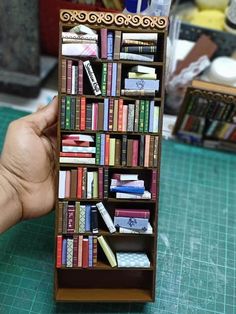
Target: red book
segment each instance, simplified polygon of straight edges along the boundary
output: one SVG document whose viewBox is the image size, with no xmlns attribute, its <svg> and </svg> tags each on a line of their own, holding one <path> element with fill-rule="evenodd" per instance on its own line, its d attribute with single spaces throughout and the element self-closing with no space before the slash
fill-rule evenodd
<svg viewBox="0 0 236 314">
<path fill-rule="evenodd" d="M 67 94 L 71 94 L 72 90 L 72 60 L 67 60 L 67 88 L 66 90 Z"/>
<path fill-rule="evenodd" d="M 114 99 L 110 99 L 109 102 L 109 121 L 108 125 L 109 127 L 109 131 L 112 131 L 113 129 L 113 121 L 114 105 Z"/>
<path fill-rule="evenodd" d="M 111 135 L 107 134 L 105 136 L 105 165 L 109 165 L 109 161 L 110 149 L 110 136 Z"/>
<path fill-rule="evenodd" d="M 102 59 L 107 59 L 107 29 L 103 28 L 101 30 L 101 56 Z"/>
<path fill-rule="evenodd" d="M 145 146 L 144 161 L 144 167 L 149 167 L 149 162 L 150 146 L 150 135 L 145 135 Z"/>
<path fill-rule="evenodd" d="M 122 131 L 123 127 L 123 99 L 119 99 L 118 106 L 118 131 Z"/>
<path fill-rule="evenodd" d="M 81 95 L 83 94 L 83 70 L 84 72 L 83 61 L 81 60 L 79 60 L 78 65 L 78 86 L 77 84 L 78 88 L 78 94 Z"/>
<path fill-rule="evenodd" d="M 67 210 L 67 233 L 71 233 L 70 234 L 74 233 L 75 229 L 75 206 L 73 205 L 68 205 Z"/>
<path fill-rule="evenodd" d="M 78 235 L 74 236 L 73 241 L 73 267 L 78 267 L 78 236 L 76 236 Z"/>
<path fill-rule="evenodd" d="M 149 219 L 150 217 L 150 211 L 146 209 L 115 209 L 115 216 L 118 217 L 127 217 L 142 218 Z"/>
<path fill-rule="evenodd" d="M 90 143 L 89 145 L 89 142 L 78 141 L 71 139 L 63 139 L 62 142 L 62 146 L 76 146 L 85 147 L 89 147 Z"/>
<path fill-rule="evenodd" d="M 78 167 L 80 168 L 78 168 L 77 183 L 77 198 L 80 199 L 82 198 L 82 182 L 83 168 Z"/>
<path fill-rule="evenodd" d="M 234 130 L 232 134 L 231 134 L 229 139 L 232 141 L 236 141 L 236 129 L 235 132 Z"/>
<path fill-rule="evenodd" d="M 155 200 L 156 200 L 157 196 L 157 171 L 158 170 L 154 169 L 152 171 L 151 189 L 152 199 Z"/>
<path fill-rule="evenodd" d="M 97 262 L 97 236 L 93 236 L 93 266 L 96 266 Z"/>
<path fill-rule="evenodd" d="M 138 161 L 139 147 L 139 141 L 137 140 L 133 140 L 132 145 L 133 143 L 132 152 L 132 166 L 136 166 L 138 165 Z"/>
<path fill-rule="evenodd" d="M 62 59 L 61 72 L 61 93 L 66 93 L 66 77 L 67 79 L 66 73 L 67 67 L 66 63 L 66 59 Z"/>
<path fill-rule="evenodd" d="M 87 158 L 91 158 L 92 156 L 93 155 L 89 153 L 85 153 L 69 152 L 60 152 L 60 157 L 74 157 Z"/>
<path fill-rule="evenodd" d="M 80 130 L 85 130 L 86 124 L 86 99 L 85 97 L 81 97 L 81 110 L 80 115 L 81 113 L 80 118 Z"/>
<path fill-rule="evenodd" d="M 70 177 L 71 175 L 70 170 L 67 170 L 66 172 L 66 176 L 65 191 L 65 198 L 69 198 L 70 196 L 70 180 L 71 182 Z"/>
<path fill-rule="evenodd" d="M 62 266 L 62 235 L 57 235 L 57 254 L 56 263 L 56 267 L 59 268 Z"/>
<path fill-rule="evenodd" d="M 111 96 L 111 91 L 112 75 L 112 63 L 108 63 L 107 72 L 108 70 L 107 75 L 107 96 Z"/>
<path fill-rule="evenodd" d="M 99 198 L 102 199 L 103 197 L 103 168 L 99 167 L 98 172 L 99 179 L 98 177 L 99 183 L 99 188 L 98 190 L 99 194 Z"/>
<path fill-rule="evenodd" d="M 83 268 L 87 268 L 89 264 L 88 262 L 89 256 L 89 243 L 87 238 L 85 239 L 83 239 L 82 248 L 82 266 Z"/>
</svg>

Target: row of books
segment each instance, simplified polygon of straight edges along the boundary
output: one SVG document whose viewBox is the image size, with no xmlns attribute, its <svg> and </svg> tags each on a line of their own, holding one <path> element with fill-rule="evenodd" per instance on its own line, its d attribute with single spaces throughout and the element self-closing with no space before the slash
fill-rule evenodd
<svg viewBox="0 0 236 314">
<path fill-rule="evenodd" d="M 57 253 L 56 266 L 57 268 L 66 267 L 70 268 L 73 267 L 85 268 L 92 267 L 96 267 L 98 264 L 98 247 L 97 242 L 99 243 L 102 250 L 108 261 L 112 267 L 131 267 L 150 268 L 150 262 L 148 257 L 146 253 L 142 252 L 116 252 L 116 256 L 114 253 L 106 239 L 102 236 L 91 236 L 85 237 L 82 235 L 75 235 L 72 237 L 65 237 L 61 235 L 57 235 Z"/>
<path fill-rule="evenodd" d="M 214 120 L 206 123 L 206 127 L 205 136 L 206 137 L 223 140 L 229 141 L 236 142 L 236 124 L 235 124 Z"/>
<path fill-rule="evenodd" d="M 58 197 L 61 199 L 66 198 L 89 199 L 100 199 L 108 197 L 108 169 L 99 168 L 97 171 L 81 167 L 79 167 L 74 169 L 62 170 L 59 171 L 59 186 Z"/>
<path fill-rule="evenodd" d="M 109 170 L 106 168 L 99 168 L 98 171 L 90 171 L 89 172 L 87 168 L 79 167 L 76 169 L 60 170 L 59 173 L 59 182 L 58 197 L 61 199 L 69 198 L 82 199 L 97 199 L 108 198 L 109 194 L 108 192 Z M 157 196 L 156 194 L 157 186 L 157 170 L 153 169 L 151 172 L 150 185 L 150 191 L 146 191 L 143 183 L 142 190 L 137 191 L 136 187 L 140 184 L 140 180 L 138 178 L 138 174 L 113 174 L 111 180 L 110 191 L 112 194 L 115 193 L 115 197 L 121 199 L 151 199 L 155 200 Z M 130 179 L 118 180 L 116 179 L 122 177 L 128 178 Z M 122 181 L 130 181 L 128 185 Z M 121 187 L 125 184 L 125 188 Z M 132 191 L 136 189 L 135 193 Z M 120 187 L 115 189 L 114 187 Z"/>
<path fill-rule="evenodd" d="M 101 202 L 95 205 L 89 204 L 82 204 L 79 202 L 72 202 L 65 201 L 59 202 L 58 215 L 58 234 L 67 234 L 90 233 L 96 234 L 99 233 L 98 216 L 98 211 L 107 227 L 110 232 L 113 233 L 117 230 L 120 233 L 149 234 L 151 234 L 153 231 L 152 227 L 149 221 L 150 215 L 150 210 L 146 209 L 127 209 L 121 208 L 115 209 L 113 221 L 108 211 Z"/>
<path fill-rule="evenodd" d="M 87 103 L 85 97 L 62 96 L 61 101 L 61 129 L 70 130 L 90 130 L 95 131 L 100 130 L 117 132 L 145 132 L 156 133 L 158 132 L 159 112 L 159 106 L 155 106 L 155 102 L 152 100 L 136 100 L 135 103 L 124 104 L 124 100 L 121 98 L 119 99 L 105 98 L 103 102 L 99 102 Z"/>
<path fill-rule="evenodd" d="M 136 138 L 128 138 L 127 135 L 121 135 L 121 138 L 116 138 L 108 134 L 104 134 L 96 133 L 96 146 L 89 146 L 85 147 L 84 142 L 76 141 L 72 142 L 72 139 L 62 138 L 62 145 L 60 155 L 60 163 L 101 165 L 114 166 L 128 166 L 157 167 L 158 144 L 159 136 L 145 135 L 141 135 Z M 71 134 L 64 137 L 70 137 L 79 138 L 83 136 L 83 134 Z M 91 137 L 91 143 L 94 145 L 94 141 L 93 136 L 85 135 L 83 137 Z M 74 145 L 69 145 L 71 143 Z"/>
<path fill-rule="evenodd" d="M 207 119 L 218 120 L 231 123 L 236 122 L 235 117 L 236 119 L 236 108 L 235 104 L 227 103 L 226 102 L 213 100 L 201 97 L 195 96 L 196 97 L 191 97 L 191 99 L 188 105 L 187 110 L 187 114 L 206 118 Z"/>
</svg>

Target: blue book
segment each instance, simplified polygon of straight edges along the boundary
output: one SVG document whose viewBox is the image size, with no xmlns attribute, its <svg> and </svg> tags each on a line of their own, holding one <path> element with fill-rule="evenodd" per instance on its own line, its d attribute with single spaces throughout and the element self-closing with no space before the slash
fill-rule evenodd
<svg viewBox="0 0 236 314">
<path fill-rule="evenodd" d="M 112 68 L 112 79 L 111 96 L 116 96 L 116 92 L 117 76 L 117 67 L 118 67 L 117 63 L 113 63 Z"/>
<path fill-rule="evenodd" d="M 124 217 L 116 217 L 115 215 L 114 219 L 114 223 L 115 227 L 121 227 L 131 229 L 141 230 L 146 231 L 148 227 L 148 219 L 144 218 Z"/>
<path fill-rule="evenodd" d="M 149 132 L 153 132 L 153 127 L 154 123 L 153 125 L 154 119 L 154 101 L 152 100 L 150 101 L 149 112 Z"/>
<path fill-rule="evenodd" d="M 104 128 L 103 126 L 104 130 L 104 131 L 108 131 L 108 122 L 109 106 L 109 100 L 110 99 L 106 98 L 104 100 Z"/>
<path fill-rule="evenodd" d="M 66 263 L 67 249 L 67 239 L 63 239 L 62 246 L 62 265 L 64 265 L 65 267 Z"/>
<path fill-rule="evenodd" d="M 107 58 L 108 60 L 112 60 L 113 58 L 113 33 L 112 31 L 108 31 L 107 38 Z"/>
<path fill-rule="evenodd" d="M 145 190 L 145 188 L 144 187 L 130 186 L 111 186 L 110 189 L 111 192 L 121 192 L 126 193 L 139 194 L 143 194 Z"/>
<path fill-rule="evenodd" d="M 159 90 L 159 80 L 155 80 L 137 79 L 125 79 L 125 89 L 138 90 Z"/>
<path fill-rule="evenodd" d="M 118 267 L 132 267 L 149 268 L 150 266 L 150 262 L 146 253 L 138 252 L 117 252 L 116 254 Z"/>
<path fill-rule="evenodd" d="M 89 267 L 92 267 L 93 265 L 93 236 L 89 236 L 88 238 L 89 244 Z"/>
<path fill-rule="evenodd" d="M 86 205 L 85 210 L 85 232 L 90 232 L 91 230 L 91 207 L 90 205 Z"/>
<path fill-rule="evenodd" d="M 101 134 L 101 152 L 100 161 L 100 165 L 105 165 L 105 134 Z"/>
</svg>

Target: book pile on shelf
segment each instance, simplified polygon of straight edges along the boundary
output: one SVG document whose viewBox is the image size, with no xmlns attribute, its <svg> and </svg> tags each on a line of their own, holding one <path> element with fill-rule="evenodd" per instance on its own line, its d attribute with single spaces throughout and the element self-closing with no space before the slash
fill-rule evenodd
<svg viewBox="0 0 236 314">
<path fill-rule="evenodd" d="M 95 102 L 94 100 L 86 101 L 86 97 L 62 96 L 61 111 L 61 129 L 68 130 L 75 130 L 82 131 L 86 130 L 95 131 L 99 130 L 104 131 L 133 132 L 156 133 L 158 132 L 159 112 L 159 106 L 156 106 L 153 100 L 142 100 L 137 99 L 133 104 L 132 101 L 125 101 L 122 99 L 104 98 L 104 101 Z"/>
</svg>

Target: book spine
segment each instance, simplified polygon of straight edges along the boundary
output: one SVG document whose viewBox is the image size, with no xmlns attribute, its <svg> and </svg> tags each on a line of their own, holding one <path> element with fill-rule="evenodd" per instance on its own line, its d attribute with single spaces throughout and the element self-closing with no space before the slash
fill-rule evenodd
<svg viewBox="0 0 236 314">
<path fill-rule="evenodd" d="M 114 138 L 110 138 L 109 149 L 109 164 L 110 166 L 114 166 L 115 164 L 115 143 L 116 139 Z"/>
<path fill-rule="evenodd" d="M 107 59 L 107 29 L 103 28 L 100 30 L 101 34 L 101 58 L 103 59 Z"/>
<path fill-rule="evenodd" d="M 120 100 L 116 99 L 114 101 L 114 106 L 113 121 L 113 131 L 117 131 L 118 127 L 118 113 L 119 101 Z"/>
<path fill-rule="evenodd" d="M 79 235 L 78 244 L 78 267 L 82 267 L 82 259 L 83 243 L 83 236 L 81 235 Z"/>
<path fill-rule="evenodd" d="M 67 232 L 67 212 L 68 202 L 63 202 L 63 219 L 62 230 L 63 234 L 66 234 Z"/>
<path fill-rule="evenodd" d="M 144 130 L 144 123 L 145 107 L 145 101 L 143 100 L 141 100 L 140 103 L 139 121 L 139 132 L 143 132 Z"/>
<path fill-rule="evenodd" d="M 62 235 L 57 235 L 57 254 L 56 263 L 56 267 L 59 268 L 62 266 Z"/>
<path fill-rule="evenodd" d="M 73 238 L 73 267 L 78 267 L 78 237 L 76 234 Z"/>
<path fill-rule="evenodd" d="M 58 225 L 57 229 L 59 234 L 62 233 L 62 229 L 63 217 L 63 204 L 64 203 L 60 202 L 58 204 Z"/>
<path fill-rule="evenodd" d="M 93 236 L 93 266 L 96 266 L 97 264 L 97 236 Z"/>
<path fill-rule="evenodd" d="M 65 190 L 66 176 L 66 172 L 67 171 L 61 170 L 59 172 L 59 186 L 58 197 L 60 198 L 64 198 L 65 196 Z"/>
<path fill-rule="evenodd" d="M 98 192 L 99 190 L 98 195 L 98 196 L 101 200 L 103 197 L 103 169 L 104 168 L 100 167 L 98 169 L 98 185 L 99 187 Z"/>
<path fill-rule="evenodd" d="M 77 169 L 71 169 L 71 173 L 70 188 L 70 197 L 72 198 L 76 198 L 77 192 Z"/>
<path fill-rule="evenodd" d="M 106 98 L 104 100 L 104 128 L 103 126 L 104 131 L 108 131 L 108 127 L 109 111 L 109 100 L 110 99 Z"/>
<path fill-rule="evenodd" d="M 108 66 L 107 68 L 107 63 L 103 63 L 102 72 L 102 77 L 101 90 L 102 96 L 106 96 L 107 92 L 107 76 L 108 72 L 107 70 Z"/>
<path fill-rule="evenodd" d="M 158 132 L 159 122 L 159 106 L 155 106 L 154 109 L 154 119 L 153 128 L 153 132 L 157 133 Z"/>
<path fill-rule="evenodd" d="M 84 233 L 85 231 L 85 214 L 86 208 L 85 210 L 85 205 L 80 205 L 80 209 L 79 224 L 79 233 Z"/>
<path fill-rule="evenodd" d="M 76 97 L 76 107 L 75 111 L 76 109 L 75 116 L 75 128 L 76 130 L 80 130 L 80 98 L 78 97 Z"/>
<path fill-rule="evenodd" d="M 133 132 L 134 130 L 134 113 L 135 115 L 134 111 L 135 107 L 134 109 L 134 104 L 129 104 L 128 107 L 128 122 L 127 131 Z"/>
<path fill-rule="evenodd" d="M 67 233 L 69 234 L 73 234 L 75 230 L 75 207 L 72 205 L 68 205 L 67 212 Z"/>
<path fill-rule="evenodd" d="M 120 131 L 120 133 L 123 129 L 123 100 L 121 97 L 118 101 L 118 131 Z"/>
<path fill-rule="evenodd" d="M 98 233 L 98 215 L 96 206 L 92 205 L 94 206 L 91 206 L 91 229 L 92 233 Z"/>
<path fill-rule="evenodd" d="M 147 54 L 151 53 L 154 54 L 157 52 L 157 47 L 155 46 L 125 46 L 127 47 L 122 47 L 121 52 L 133 53 L 137 53 L 142 54 L 142 53 Z"/>
<path fill-rule="evenodd" d="M 65 197 L 68 198 L 70 197 L 70 188 L 71 180 L 70 178 L 71 174 L 70 170 L 66 170 L 66 174 L 65 189 Z"/>
<path fill-rule="evenodd" d="M 145 147 L 144 162 L 144 167 L 149 167 L 149 163 L 150 147 L 150 135 L 146 135 L 145 138 Z"/>
<path fill-rule="evenodd" d="M 77 198 L 80 199 L 82 198 L 82 175 L 83 169 L 79 167 L 78 169 L 77 182 Z"/>
<path fill-rule="evenodd" d="M 137 79 L 132 79 L 126 78 L 125 81 L 124 88 L 130 90 L 136 90 L 134 89 L 141 90 L 159 90 L 159 80 L 155 80 Z"/>
<path fill-rule="evenodd" d="M 66 89 L 67 74 L 66 71 L 67 70 L 66 59 L 62 59 L 61 66 L 61 93 L 64 93 L 65 94 L 67 90 Z"/>
<path fill-rule="evenodd" d="M 79 233 L 79 225 L 80 209 L 80 202 L 75 202 L 75 233 Z"/>
<path fill-rule="evenodd" d="M 101 95 L 101 91 L 95 75 L 90 62 L 91 61 L 87 60 L 83 62 L 86 72 L 90 82 L 92 88 L 94 93 L 96 96 Z"/>
<path fill-rule="evenodd" d="M 120 139 L 116 139 L 115 144 L 115 165 L 118 166 L 120 165 L 121 157 L 121 141 Z"/>
<path fill-rule="evenodd" d="M 99 165 L 100 165 L 101 148 L 101 135 L 100 133 L 96 133 L 96 164 Z"/>
<path fill-rule="evenodd" d="M 143 90 L 135 89 L 133 90 L 129 89 L 131 90 L 125 89 L 121 89 L 121 95 L 124 96 L 130 96 L 135 97 L 142 96 L 151 97 L 155 97 L 155 90 Z"/>
<path fill-rule="evenodd" d="M 133 141 L 132 139 L 128 139 L 127 142 L 127 156 L 126 165 L 129 167 L 133 166 L 132 165 L 132 158 L 133 150 L 132 152 L 133 146 Z"/>
<path fill-rule="evenodd" d="M 66 90 L 67 94 L 71 94 L 72 88 L 72 60 L 67 60 L 67 85 L 66 83 L 67 87 Z"/>
<path fill-rule="evenodd" d="M 89 153 L 85 153 L 71 152 L 60 152 L 60 157 L 72 157 L 87 158 L 91 158 L 92 156 L 93 155 Z"/>
<path fill-rule="evenodd" d="M 114 105 L 114 99 L 110 99 L 109 104 L 109 121 L 108 125 L 109 127 L 109 131 L 112 131 L 113 129 L 113 121 Z"/>
<path fill-rule="evenodd" d="M 91 206 L 89 205 L 85 205 L 85 232 L 90 232 L 91 230 L 91 224 L 90 226 L 91 218 Z"/>
<path fill-rule="evenodd" d="M 106 94 L 107 96 L 111 96 L 111 92 L 112 80 L 112 63 L 108 63 L 107 68 L 107 85 L 106 83 L 107 89 Z"/>
<path fill-rule="evenodd" d="M 65 129 L 67 130 L 71 129 L 71 120 L 70 122 L 71 118 L 71 98 L 70 96 L 66 96 L 66 114 L 65 125 Z"/>
<path fill-rule="evenodd" d="M 78 93 L 79 95 L 83 95 L 83 83 L 84 77 L 83 70 L 84 72 L 83 61 L 81 60 L 79 60 L 78 65 L 78 85 L 77 90 L 78 88 Z"/>
<path fill-rule="evenodd" d="M 135 103 L 135 111 L 134 126 L 134 132 L 138 132 L 139 130 L 139 105 L 140 101 L 138 100 L 136 100 Z"/>
<path fill-rule="evenodd" d="M 140 55 L 140 54 L 131 53 L 121 52 L 120 55 L 120 59 L 125 60 L 141 61 L 148 62 L 153 62 L 154 60 L 154 55 L 149 55 L 145 54 L 144 56 L 144 54 Z"/>
<path fill-rule="evenodd" d="M 63 239 L 62 242 L 62 265 L 65 266 L 66 266 L 66 265 L 67 251 L 66 253 L 67 249 L 67 239 Z"/>
<path fill-rule="evenodd" d="M 89 257 L 89 245 L 88 238 L 83 238 L 82 249 L 82 267 L 84 268 L 88 268 L 89 264 L 88 265 Z"/>
<path fill-rule="evenodd" d="M 93 194 L 93 198 L 96 198 L 94 199 L 98 198 L 98 171 L 94 171 L 93 174 L 93 188 L 92 190 Z"/>
<path fill-rule="evenodd" d="M 105 254 L 111 266 L 113 267 L 117 266 L 117 264 L 114 254 L 111 249 L 110 247 L 103 237 L 104 236 L 100 236 L 97 238 L 100 245 L 103 250 L 103 251 Z"/>
<path fill-rule="evenodd" d="M 104 103 L 99 103 L 98 106 L 98 122 L 97 129 L 99 130 L 103 130 L 104 124 Z"/>
<path fill-rule="evenodd" d="M 137 140 L 133 140 L 132 155 L 132 166 L 134 166 L 134 167 L 138 166 L 138 159 L 139 145 L 139 141 Z"/>
<path fill-rule="evenodd" d="M 86 99 L 85 97 L 81 97 L 80 102 L 81 107 L 80 116 L 80 129 L 81 131 L 85 130 L 86 124 Z"/>
<path fill-rule="evenodd" d="M 150 101 L 149 114 L 149 132 L 153 132 L 153 128 L 154 124 L 153 126 L 154 120 L 154 101 L 152 100 Z"/>
<path fill-rule="evenodd" d="M 109 160 L 110 150 L 109 152 L 110 148 L 110 136 L 111 135 L 107 134 L 105 136 L 105 165 L 109 165 Z"/>
<path fill-rule="evenodd" d="M 126 165 L 127 157 L 127 135 L 123 135 L 122 138 L 122 147 L 121 158 L 121 162 L 122 166 L 125 166 Z"/>
<path fill-rule="evenodd" d="M 100 161 L 100 165 L 105 165 L 105 148 L 106 142 L 105 144 L 106 137 L 105 139 L 105 134 L 101 134 L 101 150 Z"/>
<path fill-rule="evenodd" d="M 69 238 L 67 240 L 67 248 L 66 252 L 67 250 L 66 263 L 66 267 L 72 267 L 73 265 L 73 239 Z"/>
<path fill-rule="evenodd" d="M 95 164 L 95 158 L 85 158 L 69 157 L 60 157 L 59 160 L 60 163 L 69 164 L 91 164 L 91 165 Z"/>
<path fill-rule="evenodd" d="M 115 216 L 114 219 L 114 223 L 115 227 L 119 228 L 120 227 L 131 229 L 141 230 L 146 231 L 148 226 L 148 219 L 143 218 L 139 218 L 131 217 L 133 218 L 127 217 L 119 217 Z"/>
<path fill-rule="evenodd" d="M 115 31 L 115 35 L 114 48 L 114 60 L 119 60 L 119 56 L 121 47 L 121 31 Z"/>
<path fill-rule="evenodd" d="M 145 140 L 144 135 L 141 135 L 140 138 L 140 142 L 139 157 L 139 166 L 143 167 L 144 165 L 144 152 Z"/>
<path fill-rule="evenodd" d="M 92 104 L 87 104 L 86 109 L 86 129 L 88 130 L 92 130 Z"/>
<path fill-rule="evenodd" d="M 152 199 L 155 200 L 156 200 L 157 196 L 157 171 L 158 170 L 154 169 L 152 171 L 152 180 L 151 189 Z"/>
<path fill-rule="evenodd" d="M 147 100 L 145 101 L 145 105 L 144 120 L 144 132 L 148 132 L 149 128 L 149 100 Z"/>
<path fill-rule="evenodd" d="M 76 71 L 75 70 L 76 66 L 74 65 L 72 65 L 72 79 L 71 90 L 71 94 L 75 94 L 75 73 Z"/>
<path fill-rule="evenodd" d="M 153 163 L 153 167 L 155 167 L 155 169 L 158 165 L 158 146 L 159 140 L 158 136 L 155 136 L 154 141 L 154 148 Z"/>
<path fill-rule="evenodd" d="M 108 198 L 109 180 L 109 173 L 108 168 L 104 168 L 104 198 Z"/>
<path fill-rule="evenodd" d="M 136 210 L 126 209 L 115 209 L 115 216 L 118 217 L 128 217 L 133 218 L 131 217 L 138 218 L 142 218 L 149 219 L 150 217 L 150 212 L 151 211 L 143 209 L 145 210 L 140 209 Z"/>
<path fill-rule="evenodd" d="M 150 141 L 149 156 L 149 167 L 153 167 L 154 150 L 154 136 L 150 136 Z"/>
<path fill-rule="evenodd" d="M 123 105 L 123 112 L 122 127 L 122 131 L 125 132 L 127 131 L 128 113 L 128 105 Z"/>
<path fill-rule="evenodd" d="M 104 221 L 110 232 L 111 233 L 117 232 L 116 231 L 116 230 L 112 220 L 108 212 L 104 206 L 102 202 L 100 202 L 96 204 L 97 207 Z"/>
<path fill-rule="evenodd" d="M 121 75 L 122 67 L 121 63 L 118 63 L 117 71 L 117 75 L 116 90 L 116 96 L 120 96 L 121 92 Z"/>
<path fill-rule="evenodd" d="M 61 129 L 65 129 L 65 125 L 66 113 L 66 98 L 67 97 L 63 96 L 61 98 L 61 104 L 60 119 L 60 123 Z"/>
<path fill-rule="evenodd" d="M 92 193 L 93 177 L 93 172 L 90 171 L 90 173 L 88 170 L 87 175 L 87 198 L 90 199 L 92 198 Z"/>
<path fill-rule="evenodd" d="M 112 66 L 112 77 L 111 92 L 111 96 L 116 96 L 116 92 L 117 76 L 117 63 L 113 63 Z"/>
<path fill-rule="evenodd" d="M 88 265 L 89 267 L 93 267 L 93 236 L 89 236 L 88 238 L 89 248 L 89 252 Z"/>
<path fill-rule="evenodd" d="M 113 33 L 112 31 L 108 31 L 107 36 L 107 58 L 108 60 L 112 60 L 113 56 Z"/>
</svg>

